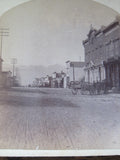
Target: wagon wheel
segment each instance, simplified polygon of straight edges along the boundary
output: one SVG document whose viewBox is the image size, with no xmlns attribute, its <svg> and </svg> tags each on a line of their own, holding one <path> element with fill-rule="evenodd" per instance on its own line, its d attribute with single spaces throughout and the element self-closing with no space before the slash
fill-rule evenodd
<svg viewBox="0 0 120 160">
<path fill-rule="evenodd" d="M 78 89 L 77 88 L 73 88 L 72 90 L 72 94 L 75 95 L 77 95 L 78 91 Z"/>
</svg>

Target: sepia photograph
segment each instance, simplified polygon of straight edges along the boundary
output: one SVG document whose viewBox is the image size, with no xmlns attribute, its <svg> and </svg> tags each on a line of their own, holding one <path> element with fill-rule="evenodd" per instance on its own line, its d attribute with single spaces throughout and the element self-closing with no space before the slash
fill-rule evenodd
<svg viewBox="0 0 120 160">
<path fill-rule="evenodd" d="M 76 155 L 85 154 L 89 155 L 91 150 L 93 154 L 110 154 L 110 150 L 114 150 L 116 154 L 120 154 L 120 65 L 120 1 L 116 0 L 27 0 L 0 0 L 0 156 L 8 150 L 8 157 L 12 150 L 17 153 L 17 150 L 22 154 L 29 150 L 28 154 L 32 155 L 33 151 L 40 151 L 36 154 L 47 154 L 47 151 L 56 152 L 55 155 L 64 153 L 72 156 L 72 150 L 76 151 Z M 87 151 L 84 153 L 81 151 Z"/>
</svg>

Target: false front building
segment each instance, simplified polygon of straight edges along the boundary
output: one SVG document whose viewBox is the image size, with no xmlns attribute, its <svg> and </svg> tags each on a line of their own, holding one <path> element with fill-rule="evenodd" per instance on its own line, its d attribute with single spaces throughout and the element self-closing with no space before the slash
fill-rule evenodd
<svg viewBox="0 0 120 160">
<path fill-rule="evenodd" d="M 84 77 L 84 70 L 85 62 L 79 61 L 67 61 L 66 63 L 67 71 L 68 83 L 72 81 L 81 81 Z"/>
<path fill-rule="evenodd" d="M 111 88 L 116 88 L 120 89 L 120 19 L 118 16 L 115 21 L 109 25 L 105 27 L 106 26 L 102 26 L 101 29 L 97 30 L 91 27 L 87 38 L 83 43 L 85 51 L 85 81 L 89 83 L 97 82 L 101 82 L 105 81 Z"/>
</svg>

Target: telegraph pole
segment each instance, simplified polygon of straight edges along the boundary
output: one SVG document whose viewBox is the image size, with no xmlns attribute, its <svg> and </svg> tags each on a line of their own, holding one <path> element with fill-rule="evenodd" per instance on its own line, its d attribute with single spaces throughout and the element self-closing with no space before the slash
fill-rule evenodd
<svg viewBox="0 0 120 160">
<path fill-rule="evenodd" d="M 0 28 L 0 33 L 1 41 L 0 54 L 0 62 L 1 60 L 0 65 L 0 71 L 2 71 L 2 53 L 3 41 L 3 37 L 9 36 L 9 28 Z"/>
<path fill-rule="evenodd" d="M 9 36 L 9 28 L 0 28 L 0 32 L 1 42 L 1 47 L 0 51 L 1 49 L 0 54 L 1 59 L 2 57 L 2 49 L 3 41 L 3 37 Z"/>
</svg>

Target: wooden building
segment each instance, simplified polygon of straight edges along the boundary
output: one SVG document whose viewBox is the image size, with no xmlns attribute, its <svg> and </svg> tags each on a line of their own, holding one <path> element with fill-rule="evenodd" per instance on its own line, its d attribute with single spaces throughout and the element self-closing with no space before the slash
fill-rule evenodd
<svg viewBox="0 0 120 160">
<path fill-rule="evenodd" d="M 109 25 L 105 27 L 106 26 L 102 26 L 99 30 L 97 30 L 92 27 L 91 28 L 88 35 L 87 34 L 87 38 L 83 43 L 85 51 L 85 81 L 91 83 L 96 82 L 100 82 L 104 81 L 108 84 L 109 84 L 111 88 L 115 88 L 120 89 L 120 18 L 116 16 L 116 20 Z"/>
<path fill-rule="evenodd" d="M 72 81 L 81 81 L 84 77 L 84 72 L 85 62 L 79 61 L 67 61 L 66 63 L 67 71 L 68 83 Z"/>
</svg>

